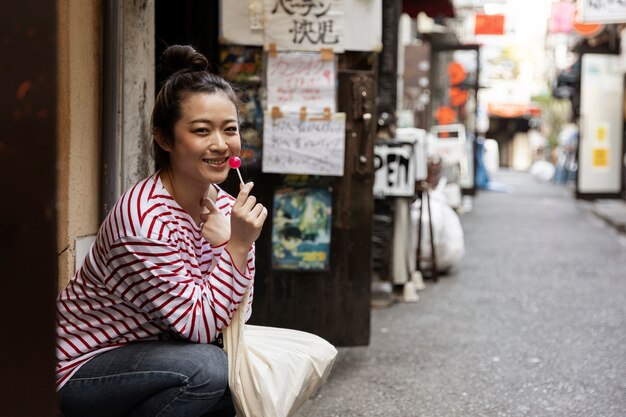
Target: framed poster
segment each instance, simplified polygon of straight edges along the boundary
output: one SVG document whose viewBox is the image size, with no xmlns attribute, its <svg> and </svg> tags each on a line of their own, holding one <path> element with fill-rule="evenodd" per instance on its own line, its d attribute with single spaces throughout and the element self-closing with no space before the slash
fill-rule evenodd
<svg viewBox="0 0 626 417">
<path fill-rule="evenodd" d="M 329 269 L 332 216 L 332 194 L 330 189 L 310 187 L 297 189 L 293 188 L 277 189 L 274 196 L 272 226 L 272 265 L 273 269 L 300 271 L 325 271 Z"/>
</svg>

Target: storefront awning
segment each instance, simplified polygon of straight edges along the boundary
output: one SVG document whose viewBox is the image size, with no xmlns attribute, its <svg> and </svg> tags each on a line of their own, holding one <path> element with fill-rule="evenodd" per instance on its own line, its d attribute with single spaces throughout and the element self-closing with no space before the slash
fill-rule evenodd
<svg viewBox="0 0 626 417">
<path fill-rule="evenodd" d="M 439 16 L 448 17 L 454 17 L 454 9 L 452 4 L 452 0 L 403 0 L 402 5 L 402 12 L 407 14 L 414 18 L 421 12 L 426 13 L 429 17 L 434 18 Z"/>
</svg>

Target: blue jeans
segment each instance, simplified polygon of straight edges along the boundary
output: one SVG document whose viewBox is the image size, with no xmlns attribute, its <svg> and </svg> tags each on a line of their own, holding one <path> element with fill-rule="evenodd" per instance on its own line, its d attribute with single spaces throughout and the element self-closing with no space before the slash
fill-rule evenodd
<svg viewBox="0 0 626 417">
<path fill-rule="evenodd" d="M 58 393 L 60 408 L 65 417 L 106 417 L 127 416 L 157 417 L 235 416 L 228 385 L 228 369 L 227 356 L 222 349 L 214 345 L 166 341 L 147 341 L 133 343 L 98 355 L 82 366 L 63 387 Z"/>
</svg>

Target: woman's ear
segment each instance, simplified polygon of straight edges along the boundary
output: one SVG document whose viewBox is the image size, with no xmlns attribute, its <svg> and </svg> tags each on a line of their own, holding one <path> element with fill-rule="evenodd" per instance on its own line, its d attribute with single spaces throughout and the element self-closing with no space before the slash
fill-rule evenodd
<svg viewBox="0 0 626 417">
<path fill-rule="evenodd" d="M 157 143 L 163 150 L 167 152 L 171 152 L 171 144 L 170 142 L 164 134 L 159 130 L 155 129 L 153 133 L 154 138 Z"/>
</svg>

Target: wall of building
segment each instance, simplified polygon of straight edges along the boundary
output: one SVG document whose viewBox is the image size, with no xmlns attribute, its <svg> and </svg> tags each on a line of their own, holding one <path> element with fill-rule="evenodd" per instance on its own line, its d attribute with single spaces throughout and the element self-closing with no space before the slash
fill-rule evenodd
<svg viewBox="0 0 626 417">
<path fill-rule="evenodd" d="M 58 214 L 58 267 L 59 287 L 63 287 L 74 271 L 76 252 L 76 239 L 95 234 L 98 227 L 99 174 L 100 168 L 99 159 L 101 126 L 100 121 L 101 51 L 102 5 L 100 0 L 59 0 L 58 5 L 59 38 L 58 47 L 58 98 Z"/>
</svg>

